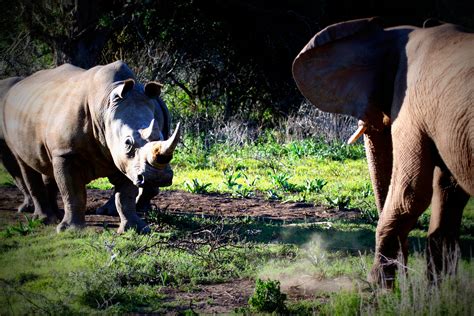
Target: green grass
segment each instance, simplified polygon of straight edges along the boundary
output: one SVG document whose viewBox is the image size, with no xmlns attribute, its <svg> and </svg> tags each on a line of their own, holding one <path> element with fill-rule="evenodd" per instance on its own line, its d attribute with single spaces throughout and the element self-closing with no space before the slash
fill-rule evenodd
<svg viewBox="0 0 474 316">
<path fill-rule="evenodd" d="M 164 232 L 158 232 L 145 236 L 130 232 L 120 236 L 110 232 L 97 233 L 89 229 L 80 232 L 72 231 L 57 235 L 52 227 L 45 227 L 25 236 L 12 236 L 0 238 L 2 253 L 0 257 L 0 280 L 3 290 L 0 294 L 0 313 L 24 314 L 34 309 L 42 313 L 89 313 L 102 310 L 109 313 L 124 312 L 163 312 L 168 307 L 165 294 L 159 294 L 164 286 L 190 289 L 197 284 L 216 283 L 254 275 L 257 268 L 270 257 L 277 257 L 280 246 L 249 245 L 242 243 L 229 243 L 211 251 L 207 245 L 186 248 L 187 236 L 180 236 L 181 232 L 170 227 Z"/>
<path fill-rule="evenodd" d="M 285 300 L 289 314 L 306 314 L 312 311 L 327 315 L 366 313 L 380 315 L 410 314 L 416 311 L 413 306 L 427 313 L 432 310 L 449 315 L 470 315 L 474 309 L 472 300 L 474 268 L 470 258 L 461 260 L 458 276 L 448 280 L 440 289 L 430 288 L 425 279 L 424 257 L 415 251 L 409 258 L 409 278 L 400 276 L 396 290 L 390 293 L 372 288 L 364 281 L 374 256 L 370 250 L 373 245 L 373 229 L 369 226 L 352 224 L 302 225 L 284 225 L 277 223 L 263 223 L 250 220 L 214 219 L 186 216 L 172 216 L 161 213 L 151 213 L 149 220 L 155 231 L 148 235 L 139 235 L 131 231 L 119 236 L 109 230 L 99 233 L 91 229 L 56 234 L 53 227 L 35 227 L 26 235 L 0 236 L 0 280 L 2 287 L 0 294 L 0 314 L 24 314 L 34 310 L 41 314 L 128 313 L 163 313 L 176 307 L 164 289 L 169 288 L 192 292 L 198 284 L 213 284 L 244 278 L 278 280 L 281 284 L 283 293 L 291 286 L 308 286 L 308 293 L 314 293 L 314 298 L 296 302 Z"/>
<path fill-rule="evenodd" d="M 342 144 L 329 144 L 313 140 L 280 144 L 267 137 L 255 143 L 234 147 L 223 144 L 207 146 L 203 142 L 185 139 L 185 145 L 178 148 L 172 164 L 175 172 L 174 184 L 169 188 L 204 194 L 212 192 L 227 193 L 236 198 L 257 196 L 284 201 L 306 201 L 338 208 L 358 208 L 368 213 L 366 217 L 352 222 L 309 223 L 209 218 L 151 212 L 147 220 L 152 224 L 153 234 L 141 235 L 130 232 L 119 236 L 106 229 L 101 233 L 88 229 L 57 234 L 53 227 L 38 226 L 34 221 L 11 224 L 0 231 L 0 314 L 75 314 L 162 313 L 176 311 L 180 302 L 173 302 L 166 288 L 193 293 L 199 285 L 220 283 L 245 278 L 279 281 L 282 293 L 291 286 L 312 285 L 308 290 L 315 297 L 298 301 L 284 300 L 288 314 L 352 315 L 356 314 L 395 315 L 430 314 L 473 315 L 474 271 L 471 255 L 474 242 L 474 199 L 470 200 L 463 214 L 461 246 L 463 255 L 457 276 L 447 279 L 439 289 L 426 284 L 423 252 L 429 214 L 423 216 L 418 228 L 410 234 L 409 274 L 398 278 L 396 291 L 388 292 L 369 286 L 365 280 L 373 258 L 375 224 L 369 219 L 376 210 L 362 146 L 349 147 Z M 106 178 L 89 183 L 88 188 L 108 189 L 112 187 Z M 0 169 L 0 185 L 13 185 L 12 179 Z M 276 283 L 266 282 L 261 286 L 276 293 Z M 246 314 L 254 311 L 249 307 L 239 311 Z"/>
<path fill-rule="evenodd" d="M 7 187 L 15 185 L 13 180 L 11 176 L 8 173 L 2 164 L 0 162 L 0 186 L 7 186 Z"/>
<path fill-rule="evenodd" d="M 280 144 L 267 140 L 239 147 L 217 144 L 207 148 L 201 143 L 185 139 L 185 146 L 178 149 L 173 161 L 175 176 L 171 189 L 194 191 L 189 185 L 190 180 L 208 184 L 206 192 L 230 193 L 236 196 L 252 196 L 256 194 L 264 197 L 277 198 L 286 201 L 302 201 L 331 206 L 330 200 L 339 198 L 350 197 L 347 206 L 375 210 L 375 204 L 368 174 L 366 162 L 363 156 L 363 148 L 359 145 L 351 147 L 343 144 L 326 144 L 321 141 L 305 141 Z M 319 185 L 319 189 L 315 189 L 316 183 L 325 183 Z M 254 194 L 241 194 L 250 192 Z"/>
</svg>

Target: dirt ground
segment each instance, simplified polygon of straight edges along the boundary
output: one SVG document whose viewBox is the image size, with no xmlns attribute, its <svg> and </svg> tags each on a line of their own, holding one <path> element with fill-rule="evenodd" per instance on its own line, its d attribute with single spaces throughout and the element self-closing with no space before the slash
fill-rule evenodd
<svg viewBox="0 0 474 316">
<path fill-rule="evenodd" d="M 249 216 L 267 220 L 280 220 L 290 222 L 303 220 L 307 222 L 326 221 L 330 219 L 349 219 L 357 217 L 359 213 L 355 211 L 337 211 L 306 203 L 282 203 L 278 201 L 269 201 L 259 197 L 246 199 L 234 198 L 229 195 L 213 194 L 199 195 L 181 191 L 163 191 L 151 202 L 154 206 L 171 214 L 217 215 L 230 217 L 243 216 Z M 184 292 L 173 288 L 164 288 L 163 293 L 172 301 L 177 303 L 176 311 L 171 311 L 172 314 L 190 308 L 199 313 L 210 314 L 219 314 L 231 312 L 236 308 L 246 306 L 249 298 L 253 292 L 254 280 L 241 279 L 227 283 L 207 285 L 199 285 L 191 291 Z M 118 217 L 100 215 L 95 214 L 96 209 L 105 203 L 113 192 L 109 190 L 88 190 L 86 218 L 87 226 L 94 226 L 100 229 L 106 224 L 111 228 L 118 227 L 119 221 Z M 22 201 L 22 196 L 18 189 L 13 187 L 0 187 L 0 229 L 8 225 L 16 223 L 24 217 L 15 210 Z M 288 294 L 290 300 L 310 298 L 315 296 L 318 290 L 301 284 L 292 284 L 282 285 L 282 291 Z M 342 285 L 334 287 L 331 281 L 326 280 L 322 290 L 338 290 L 342 287 L 350 286 L 352 282 L 333 282 Z M 312 280 L 308 279 L 306 284 L 319 284 Z M 58 198 L 59 207 L 62 208 L 62 201 Z"/>
<path fill-rule="evenodd" d="M 302 220 L 309 222 L 323 221 L 330 219 L 353 219 L 359 215 L 358 211 L 349 210 L 339 211 L 307 203 L 284 203 L 277 201 L 270 201 L 259 197 L 251 198 L 235 198 L 227 194 L 207 194 L 201 195 L 180 191 L 164 191 L 152 200 L 152 204 L 159 209 L 171 214 L 216 215 L 232 217 L 255 217 L 260 219 L 279 220 L 291 222 Z M 96 209 L 106 203 L 113 192 L 110 190 L 87 190 L 87 204 L 86 217 L 87 225 L 102 226 L 105 222 L 110 227 L 118 226 L 119 217 L 95 215 Z M 0 187 L 0 228 L 7 224 L 16 222 L 20 216 L 16 212 L 16 208 L 22 203 L 22 196 L 16 187 Z M 62 201 L 58 196 L 58 204 L 62 209 Z"/>
</svg>

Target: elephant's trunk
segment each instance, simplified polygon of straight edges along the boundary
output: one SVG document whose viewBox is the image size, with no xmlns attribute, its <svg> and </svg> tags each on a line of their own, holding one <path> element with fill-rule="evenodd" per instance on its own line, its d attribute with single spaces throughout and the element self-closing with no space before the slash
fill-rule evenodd
<svg viewBox="0 0 474 316">
<path fill-rule="evenodd" d="M 392 150 L 391 127 L 387 127 L 380 131 L 372 131 L 366 132 L 364 137 L 367 160 L 377 208 L 380 214 L 382 212 L 385 201 L 386 200 L 391 179 L 393 162 Z"/>
</svg>

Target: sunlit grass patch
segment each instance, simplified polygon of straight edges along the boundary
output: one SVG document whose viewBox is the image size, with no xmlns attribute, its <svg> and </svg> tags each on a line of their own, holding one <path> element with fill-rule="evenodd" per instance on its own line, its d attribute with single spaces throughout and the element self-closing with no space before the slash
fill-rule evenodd
<svg viewBox="0 0 474 316">
<path fill-rule="evenodd" d="M 88 189 L 93 189 L 108 190 L 113 188 L 113 186 L 108 179 L 109 178 L 99 178 L 90 182 L 87 186 Z"/>
<path fill-rule="evenodd" d="M 14 182 L 13 179 L 10 174 L 6 171 L 5 167 L 0 163 L 0 186 L 14 186 Z"/>
</svg>

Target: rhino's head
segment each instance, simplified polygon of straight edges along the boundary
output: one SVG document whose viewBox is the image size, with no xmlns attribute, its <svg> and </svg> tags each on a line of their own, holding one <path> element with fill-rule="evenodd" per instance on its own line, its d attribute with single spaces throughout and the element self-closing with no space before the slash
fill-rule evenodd
<svg viewBox="0 0 474 316">
<path fill-rule="evenodd" d="M 163 108 L 157 100 L 161 90 L 161 85 L 154 82 L 147 83 L 143 89 L 135 86 L 135 82 L 131 79 L 114 83 L 114 88 L 108 98 L 108 108 L 105 120 L 106 141 L 116 166 L 124 174 L 137 186 L 143 186 L 146 182 L 156 186 L 171 186 L 173 174 L 169 163 L 172 158 L 173 152 L 179 140 L 179 123 L 172 136 L 166 139 L 169 126 L 167 109 Z"/>
</svg>

